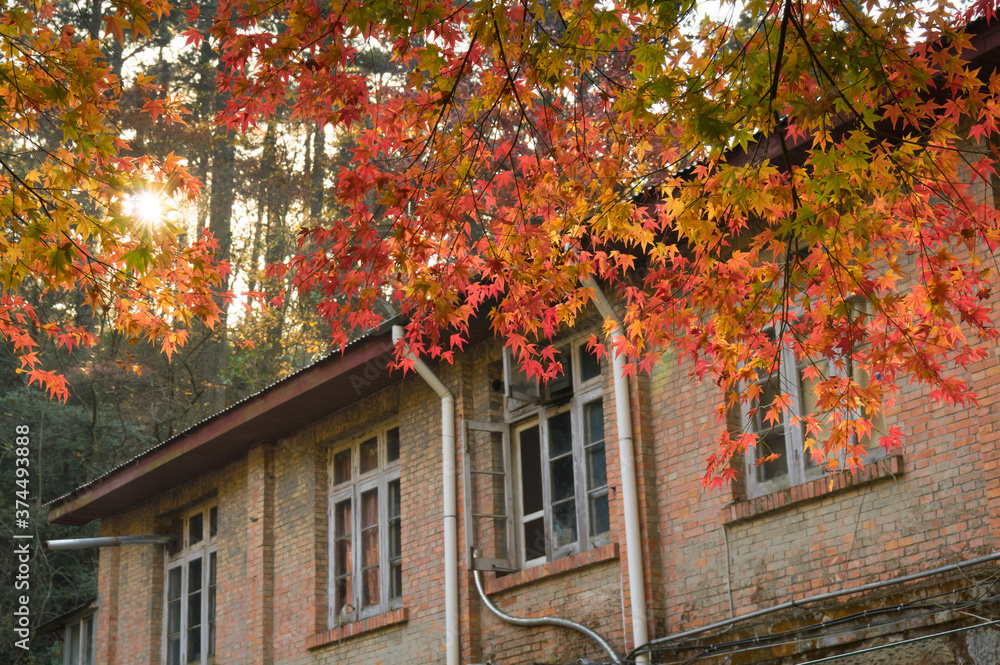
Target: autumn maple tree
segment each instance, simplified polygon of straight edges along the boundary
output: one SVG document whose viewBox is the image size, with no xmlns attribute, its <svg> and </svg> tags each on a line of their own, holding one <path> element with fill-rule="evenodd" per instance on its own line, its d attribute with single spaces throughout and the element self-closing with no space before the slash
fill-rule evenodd
<svg viewBox="0 0 1000 665">
<path fill-rule="evenodd" d="M 816 385 L 818 412 L 804 418 L 814 456 L 835 469 L 840 451 L 851 466 L 866 456 L 861 442 L 904 380 L 929 384 L 936 398 L 957 403 L 975 399 L 968 384 L 947 371 L 985 358 L 983 345 L 996 338 L 990 303 L 999 220 L 990 194 L 1000 77 L 972 62 L 976 32 L 990 29 L 994 8 L 983 3 L 960 15 L 947 3 L 759 0 L 721 7 L 724 16 L 698 15 L 696 3 L 549 1 L 497 2 L 341 2 L 232 0 L 222 3 L 210 35 L 226 66 L 219 83 L 230 97 L 223 120 L 243 129 L 265 121 L 280 108 L 358 135 L 351 161 L 333 182 L 345 214 L 301 231 L 301 252 L 287 267 L 299 292 L 319 292 L 336 341 L 381 319 L 375 303 L 387 293 L 409 319 L 407 344 L 421 353 L 448 359 L 462 345 L 469 318 L 481 313 L 532 372 L 545 375 L 558 371 L 546 341 L 563 326 L 572 325 L 592 298 L 591 277 L 619 298 L 624 335 L 614 353 L 626 353 L 633 369 L 649 369 L 669 347 L 691 360 L 694 373 L 716 381 L 729 406 L 760 403 L 760 374 L 772 371 L 782 347 L 811 362 L 805 374 Z M 725 434 L 708 462 L 707 485 L 731 478 L 730 456 L 756 443 L 753 434 Z M 390 75 L 373 79 L 358 67 L 375 47 L 389 50 L 398 68 Z M 786 409 L 790 396 L 779 394 L 765 407 L 772 422 Z M 882 446 L 898 446 L 901 433 L 896 427 L 881 435 Z"/>
<path fill-rule="evenodd" d="M 95 332 L 79 324 L 74 306 L 63 306 L 61 316 L 43 317 L 24 295 L 25 286 L 57 295 L 84 294 L 80 306 L 100 313 L 127 338 L 153 340 L 169 355 L 187 339 L 186 325 L 193 317 L 212 324 L 220 312 L 216 287 L 227 268 L 215 259 L 211 237 L 184 243 L 182 228 L 155 212 L 138 210 L 145 202 L 175 200 L 175 205 L 197 194 L 199 184 L 172 155 L 158 160 L 133 149 L 118 122 L 124 85 L 115 63 L 102 48 L 101 32 L 121 44 L 126 35 L 149 37 L 149 25 L 169 10 L 169 4 L 158 0 L 125 0 L 111 4 L 101 26 L 80 34 L 63 8 L 48 2 L 15 3 L 0 13 L 0 205 L 5 227 L 0 238 L 0 279 L 5 287 L 0 299 L 0 335 L 11 343 L 31 383 L 38 382 L 53 396 L 64 400 L 68 393 L 65 376 L 44 366 L 37 349 L 48 340 L 68 349 L 97 342 Z M 141 75 L 129 83 L 144 100 L 144 111 L 160 122 L 182 122 L 178 101 L 157 94 L 155 83 Z"/>
<path fill-rule="evenodd" d="M 794 351 L 816 391 L 817 412 L 804 417 L 808 447 L 830 468 L 861 463 L 873 423 L 907 380 L 929 385 L 935 398 L 965 404 L 976 396 L 955 371 L 981 359 L 997 335 L 992 317 L 993 255 L 1000 236 L 992 192 L 1000 76 L 974 59 L 995 22 L 994 4 L 982 1 L 960 14 L 946 2 L 763 1 L 725 4 L 709 13 L 693 2 L 523 0 L 519 2 L 222 0 L 216 4 L 187 6 L 187 43 L 218 50 L 218 89 L 225 105 L 216 122 L 251 132 L 282 116 L 325 127 L 351 147 L 344 166 L 327 174 L 328 198 L 337 202 L 300 232 L 297 256 L 274 267 L 272 276 L 290 283 L 286 297 L 314 297 L 338 344 L 384 319 L 386 299 L 408 320 L 408 348 L 448 360 L 463 346 L 470 318 L 484 315 L 530 372 L 547 377 L 559 371 L 548 341 L 560 328 L 573 324 L 593 300 L 593 279 L 615 298 L 623 333 L 612 353 L 625 353 L 633 372 L 647 370 L 670 348 L 689 361 L 695 375 L 717 382 L 723 410 L 761 402 L 759 377 L 773 371 L 782 348 Z M 115 218 L 117 194 L 99 195 L 154 167 L 114 150 L 81 149 L 87 130 L 66 157 L 111 171 L 87 191 Z M 725 433 L 711 454 L 705 482 L 711 486 L 731 478 L 730 457 L 756 442 L 750 433 Z M 119 5 L 109 29 L 131 20 L 133 34 L 166 4 Z M 78 281 L 103 265 L 74 248 L 71 273 Z M 103 238 L 96 228 L 120 228 L 81 207 L 90 246 Z M 57 233 L 38 243 L 18 232 L 40 257 L 55 256 Z M 14 276 L 68 274 L 51 259 Z M 109 82 L 91 92 L 91 104 L 114 104 L 114 85 Z M 789 396 L 778 394 L 764 409 L 772 422 L 786 410 Z M 163 163 L 152 180 L 184 189 Z M 134 268 L 136 248 L 124 244 L 116 259 Z M 899 445 L 901 431 L 878 432 L 883 447 Z M 96 137 L 118 147 L 113 127 L 100 125 Z M 33 217 L 55 225 L 48 207 L 37 205 Z M 37 103 L 62 106 L 38 85 Z M 393 66 L 375 70 L 367 64 L 387 54 Z M 101 274 L 92 277 L 98 293 L 113 282 Z M 53 48 L 62 37 L 54 31 L 38 49 Z M 90 62 L 81 54 L 67 67 L 74 72 Z M 87 42 L 69 36 L 70 53 Z"/>
</svg>

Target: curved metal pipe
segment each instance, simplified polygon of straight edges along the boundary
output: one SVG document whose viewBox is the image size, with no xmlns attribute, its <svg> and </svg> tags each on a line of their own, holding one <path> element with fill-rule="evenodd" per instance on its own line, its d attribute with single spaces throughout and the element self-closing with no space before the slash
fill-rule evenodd
<svg viewBox="0 0 1000 665">
<path fill-rule="evenodd" d="M 482 601 L 490 611 L 503 621 L 520 626 L 535 626 L 554 625 L 578 631 L 595 641 L 602 649 L 606 651 L 615 665 L 621 665 L 621 661 L 609 644 L 598 634 L 585 626 L 569 620 L 555 617 L 519 618 L 506 614 L 495 605 L 491 601 L 486 594 L 482 584 L 480 571 L 474 569 L 473 574 L 477 590 Z"/>
</svg>

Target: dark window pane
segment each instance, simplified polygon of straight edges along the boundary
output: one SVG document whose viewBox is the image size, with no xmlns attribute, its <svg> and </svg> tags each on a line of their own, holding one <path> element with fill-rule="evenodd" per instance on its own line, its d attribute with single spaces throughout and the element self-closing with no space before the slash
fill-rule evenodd
<svg viewBox="0 0 1000 665">
<path fill-rule="evenodd" d="M 210 537 L 215 537 L 217 534 L 217 518 L 218 512 L 217 507 L 212 507 L 209 512 L 210 522 Z"/>
<path fill-rule="evenodd" d="M 179 634 L 180 630 L 181 616 L 181 603 L 179 599 L 168 603 L 168 617 L 167 621 L 168 625 L 168 635 Z"/>
<path fill-rule="evenodd" d="M 334 457 L 334 480 L 335 484 L 339 484 L 350 481 L 352 476 L 351 461 L 352 450 L 348 449 L 337 453 Z"/>
<path fill-rule="evenodd" d="M 544 521 L 541 517 L 525 523 L 523 528 L 524 532 L 524 544 L 526 560 L 531 560 L 545 556 L 545 546 Z"/>
<path fill-rule="evenodd" d="M 389 503 L 389 519 L 398 518 L 400 515 L 400 480 L 396 480 L 388 483 Z"/>
<path fill-rule="evenodd" d="M 400 443 L 399 428 L 395 427 L 390 429 L 386 433 L 387 457 L 387 462 L 392 462 L 399 459 L 400 451 Z"/>
<path fill-rule="evenodd" d="M 171 569 L 168 573 L 168 601 L 171 601 L 180 599 L 182 591 L 182 570 L 180 566 Z"/>
<path fill-rule="evenodd" d="M 362 529 L 378 525 L 378 489 L 374 488 L 361 494 L 361 525 Z"/>
<path fill-rule="evenodd" d="M 565 411 L 549 418 L 548 422 L 549 428 L 549 457 L 556 457 L 571 452 L 572 448 L 572 436 L 571 415 L 569 411 Z"/>
<path fill-rule="evenodd" d="M 578 347 L 580 358 L 580 379 L 582 383 L 601 375 L 601 362 L 588 348 L 588 344 L 584 344 Z"/>
<path fill-rule="evenodd" d="M 350 538 L 346 538 L 337 541 L 336 546 L 336 551 L 335 574 L 339 576 L 347 574 L 351 572 L 352 562 L 352 547 Z"/>
<path fill-rule="evenodd" d="M 353 611 L 353 598 L 352 577 L 348 574 L 347 576 L 336 579 L 335 586 L 335 611 L 338 616 L 343 616 L 345 608 L 348 612 Z"/>
<path fill-rule="evenodd" d="M 351 524 L 351 501 L 349 499 L 335 504 L 335 537 L 340 538 L 349 535 L 352 529 Z"/>
<path fill-rule="evenodd" d="M 201 663 L 201 630 L 199 626 L 188 630 L 188 663 Z"/>
<path fill-rule="evenodd" d="M 543 496 L 540 452 L 539 429 L 537 425 L 520 432 L 520 455 L 522 503 L 524 514 L 528 515 L 543 509 Z"/>
<path fill-rule="evenodd" d="M 555 356 L 555 360 L 559 361 L 561 365 L 561 369 L 555 377 L 549 381 L 547 387 L 550 394 L 555 394 L 560 393 L 572 387 L 572 365 L 569 351 L 571 347 L 564 347 L 557 349 Z"/>
<path fill-rule="evenodd" d="M 393 564 L 392 568 L 390 581 L 391 585 L 390 592 L 390 599 L 402 598 L 402 568 L 401 564 Z"/>
<path fill-rule="evenodd" d="M 195 592 L 200 590 L 202 585 L 202 562 L 200 558 L 194 560 L 189 563 L 188 577 L 188 589 L 189 593 Z"/>
<path fill-rule="evenodd" d="M 83 661 L 84 665 L 93 665 L 95 641 L 94 638 L 94 617 L 89 617 L 84 620 L 84 631 L 83 636 L 84 640 L 82 645 L 83 653 Z"/>
<path fill-rule="evenodd" d="M 189 594 L 188 599 L 188 626 L 189 630 L 193 627 L 200 626 L 201 612 L 201 596 L 200 592 Z"/>
<path fill-rule="evenodd" d="M 550 467 L 551 495 L 551 500 L 554 502 L 573 497 L 575 489 L 574 484 L 573 456 L 567 456 L 558 459 L 551 462 Z"/>
<path fill-rule="evenodd" d="M 212 552 L 209 557 L 208 620 L 209 629 L 208 638 L 208 655 L 211 656 L 215 654 L 215 628 L 216 606 L 216 570 L 217 560 L 216 553 Z"/>
<path fill-rule="evenodd" d="M 553 505 L 552 509 L 553 531 L 554 540 L 553 545 L 557 548 L 577 542 L 577 528 L 575 502 L 574 500 L 570 500 L 563 503 Z"/>
<path fill-rule="evenodd" d="M 203 539 L 203 517 L 201 513 L 194 515 L 189 519 L 189 539 L 188 544 L 192 545 L 202 541 Z"/>
<path fill-rule="evenodd" d="M 379 581 L 379 570 L 377 566 L 363 571 L 363 606 L 367 607 L 373 605 L 378 604 L 380 598 Z"/>
<path fill-rule="evenodd" d="M 606 492 L 590 496 L 590 535 L 594 536 L 605 533 L 610 532 L 609 500 Z"/>
<path fill-rule="evenodd" d="M 604 440 L 605 436 L 604 429 L 604 417 L 602 400 L 598 399 L 587 403 L 584 407 L 584 420 L 586 429 L 585 438 L 587 444 L 595 443 Z"/>
<path fill-rule="evenodd" d="M 757 467 L 758 481 L 768 481 L 788 474 L 787 458 L 783 433 L 777 432 L 764 437 L 758 441 L 755 450 L 755 459 L 758 465 Z M 759 461 L 768 458 L 772 453 L 776 453 L 777 457 L 764 462 Z"/>
<path fill-rule="evenodd" d="M 378 566 L 379 561 L 379 553 L 378 530 L 376 527 L 362 532 L 362 567 Z"/>
<path fill-rule="evenodd" d="M 69 661 L 70 665 L 80 665 L 80 645 L 81 625 L 78 623 L 74 623 L 70 629 L 69 646 Z"/>
<path fill-rule="evenodd" d="M 168 654 L 167 661 L 168 665 L 181 665 L 180 646 L 180 635 L 168 638 Z"/>
<path fill-rule="evenodd" d="M 601 443 L 590 447 L 587 451 L 588 485 L 588 489 L 595 489 L 607 485 L 606 465 L 605 444 Z"/>
<path fill-rule="evenodd" d="M 401 534 L 401 526 L 399 521 L 394 521 L 391 525 L 389 531 L 389 553 L 390 559 L 397 559 L 401 554 L 401 548 L 400 544 Z"/>
<path fill-rule="evenodd" d="M 360 473 L 366 473 L 378 468 L 378 443 L 377 438 L 373 437 L 361 443 L 360 448 Z"/>
<path fill-rule="evenodd" d="M 768 419 L 768 414 L 778 393 L 778 382 L 775 376 L 762 384 L 762 391 L 755 405 L 756 409 L 754 417 L 754 423 L 756 432 L 762 434 L 772 431 L 780 430 L 783 428 L 784 414 L 779 413 L 779 418 L 775 420 Z"/>
</svg>

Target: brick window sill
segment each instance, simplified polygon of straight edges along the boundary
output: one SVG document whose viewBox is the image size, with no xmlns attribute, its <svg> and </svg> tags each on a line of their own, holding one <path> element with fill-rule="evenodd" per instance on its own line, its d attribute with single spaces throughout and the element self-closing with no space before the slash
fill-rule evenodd
<svg viewBox="0 0 1000 665">
<path fill-rule="evenodd" d="M 893 478 L 903 474 L 903 465 L 902 456 L 897 454 L 865 465 L 855 472 L 847 471 L 840 472 L 831 477 L 826 476 L 789 488 L 751 499 L 731 502 L 722 509 L 721 517 L 724 524 L 730 525 L 749 520 L 800 504 L 888 478 Z"/>
<path fill-rule="evenodd" d="M 310 650 L 321 648 L 354 637 L 370 633 L 389 627 L 408 622 L 408 608 L 401 608 L 349 623 L 308 637 L 306 641 L 306 648 Z"/>
<path fill-rule="evenodd" d="M 616 560 L 620 557 L 617 542 L 606 545 L 529 568 L 497 578 L 484 580 L 484 589 L 487 595 L 497 593 L 552 577 L 577 571 L 586 567 L 607 561 Z"/>
</svg>

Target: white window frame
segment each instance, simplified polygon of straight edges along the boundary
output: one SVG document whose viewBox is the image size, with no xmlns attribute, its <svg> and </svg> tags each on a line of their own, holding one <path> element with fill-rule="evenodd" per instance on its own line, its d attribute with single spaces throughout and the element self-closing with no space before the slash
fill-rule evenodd
<svg viewBox="0 0 1000 665">
<path fill-rule="evenodd" d="M 66 624 L 64 635 L 63 665 L 93 665 L 96 661 L 96 613 L 92 611 L 76 618 Z M 77 645 L 76 658 L 73 657 L 73 644 Z M 74 627 L 78 632 L 74 637 L 73 633 Z"/>
<path fill-rule="evenodd" d="M 185 514 L 182 519 L 182 526 L 180 531 L 181 547 L 175 554 L 165 553 L 163 623 L 162 636 L 163 640 L 162 661 L 166 665 L 176 665 L 177 661 L 171 661 L 171 645 L 179 642 L 180 665 L 196 663 L 200 665 L 210 665 L 215 662 L 215 648 L 217 621 L 217 575 L 218 569 L 217 542 L 217 504 L 211 503 L 200 507 Z M 193 593 L 198 593 L 199 611 L 198 633 L 200 649 L 193 659 L 188 659 L 191 611 L 189 607 Z M 189 589 L 191 563 L 201 560 L 201 585 L 197 591 Z M 198 542 L 192 543 L 191 518 L 201 517 L 202 536 Z M 170 582 L 174 571 L 179 571 L 180 581 L 180 598 L 171 598 Z M 171 617 L 172 603 L 179 603 L 179 633 L 172 632 Z"/>
<path fill-rule="evenodd" d="M 803 383 L 800 377 L 803 368 L 815 363 L 809 359 L 798 360 L 788 344 L 780 344 L 778 376 L 773 373 L 759 375 L 758 383 L 777 380 L 778 393 L 790 396 L 788 409 L 782 420 L 784 450 L 765 450 L 760 439 L 754 449 L 748 450 L 744 456 L 744 475 L 747 498 L 755 498 L 779 491 L 817 479 L 826 474 L 823 465 L 812 460 L 811 454 L 804 450 L 805 438 L 803 418 L 809 414 L 804 413 Z M 743 431 L 755 434 L 765 431 L 756 427 L 755 419 L 765 427 L 771 426 L 765 422 L 765 409 L 756 410 L 756 404 L 748 402 L 741 405 L 741 424 Z M 763 467 L 756 462 L 758 456 L 763 457 L 771 453 L 777 453 L 786 461 L 787 473 L 768 479 L 762 479 Z M 873 430 L 868 445 L 869 461 L 876 461 L 884 457 L 884 452 L 875 442 L 881 423 L 872 423 Z M 821 361 L 820 379 L 835 375 L 838 371 L 832 362 Z M 851 363 L 847 361 L 847 367 L 842 371 L 851 371 Z"/>
<path fill-rule="evenodd" d="M 514 397 L 507 398 L 507 419 L 511 430 L 512 474 L 512 490 L 514 501 L 513 538 L 520 566 L 530 567 L 606 544 L 611 540 L 610 530 L 591 535 L 591 518 L 590 495 L 608 496 L 609 488 L 607 481 L 607 422 L 604 423 L 604 456 L 605 484 L 595 488 L 588 488 L 587 448 L 600 442 L 585 442 L 584 406 L 600 399 L 603 407 L 603 377 L 606 364 L 602 359 L 600 373 L 586 380 L 582 380 L 581 353 L 588 353 L 586 339 L 581 337 L 557 346 L 570 349 L 570 367 L 572 395 L 548 403 L 543 399 L 536 403 L 527 403 Z M 552 419 L 566 412 L 570 413 L 573 479 L 577 537 L 575 541 L 561 546 L 557 545 L 552 507 L 551 459 L 549 455 L 549 424 Z M 538 426 L 543 510 L 524 515 L 523 494 L 521 433 Z M 545 555 L 529 558 L 525 540 L 525 524 L 539 518 L 539 513 L 543 520 Z M 505 350 L 506 380 L 510 380 L 513 364 L 509 350 Z M 548 391 L 543 389 L 537 392 L 544 397 Z"/>
<path fill-rule="evenodd" d="M 328 463 L 328 627 L 332 628 L 402 607 L 402 582 L 396 595 L 392 595 L 394 564 L 401 570 L 402 562 L 401 541 L 402 517 L 390 515 L 390 485 L 396 483 L 400 487 L 400 459 L 388 460 L 388 435 L 391 430 L 400 431 L 397 423 L 389 423 L 340 445 L 331 448 Z M 360 500 L 362 495 L 374 488 L 378 493 L 378 561 L 379 601 L 363 607 L 362 545 Z M 337 540 L 336 507 L 345 501 L 350 501 L 351 512 L 350 519 L 351 562 L 350 567 L 351 601 L 343 607 L 337 607 L 336 592 L 339 566 Z M 377 438 L 377 466 L 361 474 L 360 446 L 373 438 Z M 335 465 L 337 455 L 346 451 L 351 451 L 351 472 L 349 480 L 336 484 Z M 394 556 L 390 550 L 391 522 L 399 522 L 399 552 Z"/>
</svg>

